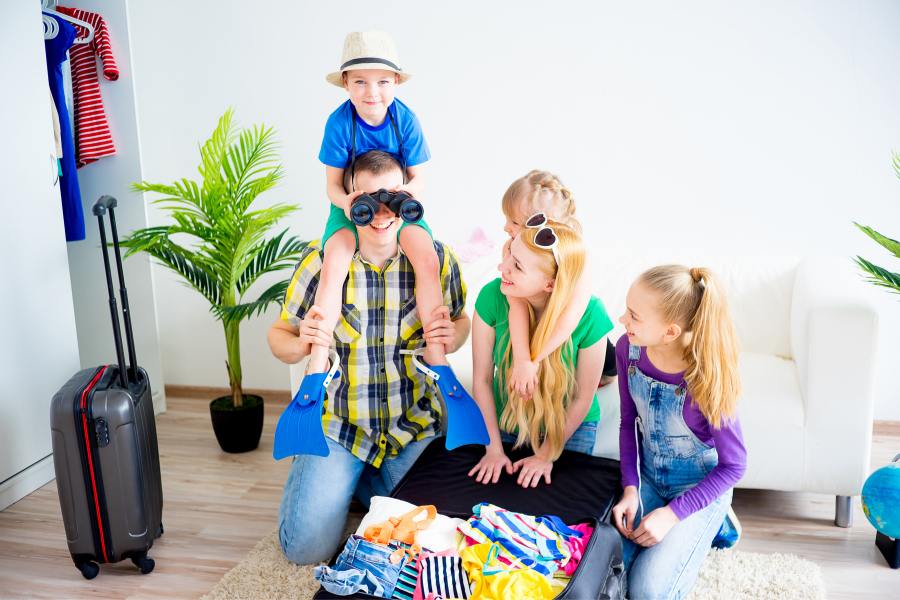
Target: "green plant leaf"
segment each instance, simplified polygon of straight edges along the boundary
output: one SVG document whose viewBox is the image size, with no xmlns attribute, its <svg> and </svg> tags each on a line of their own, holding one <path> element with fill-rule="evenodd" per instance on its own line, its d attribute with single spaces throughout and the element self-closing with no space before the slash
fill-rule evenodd
<svg viewBox="0 0 900 600">
<path fill-rule="evenodd" d="M 227 324 L 236 320 L 240 321 L 250 316 L 254 313 L 257 315 L 261 314 L 267 306 L 274 303 L 281 304 L 291 279 L 286 279 L 273 285 L 260 295 L 256 301 L 240 304 L 233 306 L 211 306 L 210 310 L 216 314 L 217 318 L 222 320 Z"/>
<path fill-rule="evenodd" d="M 854 225 L 894 255 L 895 257 L 900 258 L 900 242 L 897 241 L 882 235 L 870 227 L 860 225 L 854 221 Z"/>
<path fill-rule="evenodd" d="M 283 177 L 274 130 L 263 126 L 241 129 L 237 126 L 233 109 L 229 108 L 219 119 L 210 139 L 198 145 L 201 160 L 198 169 L 202 179 L 195 181 L 183 178 L 170 184 L 136 183 L 131 186 L 132 192 L 160 194 L 153 202 L 172 219 L 169 225 L 136 230 L 120 243 L 128 249 L 125 257 L 143 252 L 181 276 L 187 285 L 201 293 L 210 303 L 212 312 L 224 322 L 229 362 L 235 374 L 233 389 L 240 389 L 239 325 L 241 320 L 261 313 L 268 304 L 281 300 L 289 282 L 283 281 L 271 286 L 254 302 L 243 304 L 240 299 L 260 277 L 268 273 L 290 268 L 306 244 L 295 237 L 286 238 L 287 230 L 267 240 L 268 234 L 278 221 L 299 208 L 295 205 L 276 204 L 264 209 L 252 210 L 252 205 L 259 195 L 275 187 Z"/>
<path fill-rule="evenodd" d="M 859 256 L 853 260 L 865 273 L 864 277 L 869 281 L 877 286 L 886 288 L 895 293 L 900 293 L 900 274 L 894 273 L 873 264 Z"/>
<path fill-rule="evenodd" d="M 242 273 L 237 283 L 238 290 L 242 294 L 261 276 L 268 273 L 293 267 L 297 258 L 309 243 L 299 240 L 296 236 L 287 239 L 282 246 L 282 241 L 288 230 L 284 230 L 280 234 L 268 241 Z"/>
</svg>

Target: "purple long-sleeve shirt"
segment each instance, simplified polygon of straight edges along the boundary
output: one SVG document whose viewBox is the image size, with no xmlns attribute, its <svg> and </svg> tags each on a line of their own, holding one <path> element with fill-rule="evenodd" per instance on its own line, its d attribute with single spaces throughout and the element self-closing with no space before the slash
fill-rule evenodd
<svg viewBox="0 0 900 600">
<path fill-rule="evenodd" d="M 746 468 L 746 453 L 739 419 L 736 414 L 732 420 L 725 422 L 720 429 L 712 428 L 688 393 L 684 401 L 683 412 L 684 421 L 695 436 L 709 446 L 716 448 L 718 455 L 718 465 L 695 486 L 682 495 L 672 500 L 669 505 L 677 517 L 682 520 L 707 506 L 738 482 L 744 475 Z M 616 356 L 621 407 L 620 442 L 620 456 L 623 488 L 631 485 L 637 487 L 639 477 L 636 469 L 638 452 L 634 430 L 638 412 L 628 387 L 629 343 L 627 335 L 623 335 L 616 344 Z M 684 373 L 669 374 L 658 370 L 647 357 L 646 349 L 642 349 L 637 365 L 645 375 L 666 384 L 680 385 Z"/>
</svg>

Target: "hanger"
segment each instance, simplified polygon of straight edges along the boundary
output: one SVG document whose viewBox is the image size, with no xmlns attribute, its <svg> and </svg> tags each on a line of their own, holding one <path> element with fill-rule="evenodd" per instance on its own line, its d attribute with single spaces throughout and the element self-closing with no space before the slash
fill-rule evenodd
<svg viewBox="0 0 900 600">
<path fill-rule="evenodd" d="M 57 0 L 42 0 L 42 13 L 48 14 L 82 27 L 87 31 L 87 35 L 82 38 L 75 39 L 72 44 L 83 44 L 91 42 L 94 36 L 94 30 L 93 26 L 86 22 L 58 12 L 54 9 L 58 4 Z"/>
<path fill-rule="evenodd" d="M 59 26 L 57 21 L 46 14 L 42 14 L 42 18 L 44 26 L 44 39 L 54 39 L 58 35 L 59 31 Z"/>
</svg>

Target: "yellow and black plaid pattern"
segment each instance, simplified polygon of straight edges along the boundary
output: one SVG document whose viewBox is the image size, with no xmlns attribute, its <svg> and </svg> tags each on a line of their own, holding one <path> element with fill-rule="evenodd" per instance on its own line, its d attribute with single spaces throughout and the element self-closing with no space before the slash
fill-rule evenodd
<svg viewBox="0 0 900 600">
<path fill-rule="evenodd" d="M 354 257 L 344 286 L 341 318 L 335 328 L 332 346 L 340 356 L 341 376 L 333 380 L 326 394 L 323 422 L 326 435 L 341 444 L 362 460 L 378 468 L 386 454 L 396 454 L 410 442 L 437 435 L 441 427 L 441 410 L 436 391 L 413 366 L 409 355 L 401 355 L 400 351 L 424 346 L 421 323 L 416 306 L 414 269 L 401 249 L 397 256 L 387 261 L 382 270 L 364 260 L 358 251 Z M 282 320 L 297 328 L 314 302 L 322 265 L 321 245 L 318 241 L 306 247 L 296 267 L 282 306 Z M 445 305 L 449 307 L 451 318 L 458 318 L 465 309 L 466 290 L 458 261 L 451 249 L 439 242 L 434 242 L 441 267 L 441 281 Z"/>
</svg>

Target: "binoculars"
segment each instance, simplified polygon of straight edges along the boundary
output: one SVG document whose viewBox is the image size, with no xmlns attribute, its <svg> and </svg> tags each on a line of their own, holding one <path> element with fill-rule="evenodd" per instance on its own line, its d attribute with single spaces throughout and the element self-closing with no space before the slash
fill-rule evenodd
<svg viewBox="0 0 900 600">
<path fill-rule="evenodd" d="M 351 220 L 358 226 L 365 226 L 370 224 L 380 209 L 379 204 L 384 204 L 396 215 L 409 224 L 420 221 L 424 214 L 424 209 L 421 203 L 405 192 L 392 192 L 384 189 L 380 189 L 372 194 L 363 194 L 355 199 L 350 208 Z"/>
</svg>

